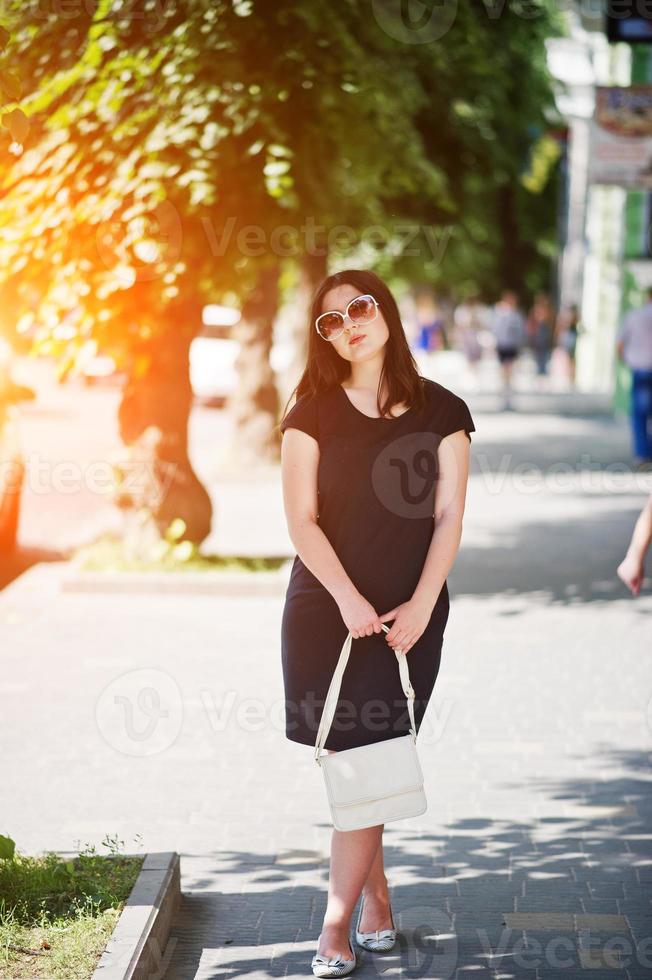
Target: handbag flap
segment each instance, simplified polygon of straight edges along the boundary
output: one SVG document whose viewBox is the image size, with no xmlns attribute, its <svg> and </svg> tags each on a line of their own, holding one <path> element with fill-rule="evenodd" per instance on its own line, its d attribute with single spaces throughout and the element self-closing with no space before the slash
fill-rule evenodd
<svg viewBox="0 0 652 980">
<path fill-rule="evenodd" d="M 320 760 L 331 799 L 336 806 L 351 805 L 415 790 L 423 787 L 423 775 L 412 735 L 408 734 L 362 746 L 339 751 L 332 755 L 321 755 Z"/>
</svg>

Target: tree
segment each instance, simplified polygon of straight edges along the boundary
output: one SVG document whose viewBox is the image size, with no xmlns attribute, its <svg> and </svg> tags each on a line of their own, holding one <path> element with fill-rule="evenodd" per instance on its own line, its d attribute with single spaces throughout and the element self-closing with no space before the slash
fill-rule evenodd
<svg viewBox="0 0 652 980">
<path fill-rule="evenodd" d="M 390 183 L 397 145 L 410 129 L 411 88 L 381 91 L 386 69 L 379 50 L 366 51 L 357 31 L 364 19 L 358 6 L 349 2 L 330 12 L 317 3 L 255 6 L 229 3 L 187 2 L 164 8 L 154 32 L 145 16 L 147 4 L 129 6 L 143 17 L 127 16 L 107 0 L 81 6 L 70 19 L 43 13 L 38 3 L 8 5 L 15 18 L 15 52 L 32 87 L 22 102 L 31 122 L 29 142 L 20 158 L 4 174 L 3 245 L 4 290 L 23 296 L 26 309 L 19 325 L 37 322 L 37 347 L 60 354 L 63 376 L 89 340 L 110 353 L 131 372 L 120 419 L 127 442 L 153 422 L 176 434 L 174 462 L 183 477 L 192 473 L 184 446 L 188 407 L 187 348 L 199 325 L 202 302 L 217 295 L 243 301 L 254 294 L 256 330 L 271 330 L 277 291 L 270 269 L 280 265 L 269 240 L 286 223 L 299 233 L 306 216 L 327 229 L 343 211 L 353 229 L 382 218 L 379 190 Z M 265 405 L 268 428 L 252 426 L 258 455 L 272 449 L 273 401 L 267 396 L 249 405 Z M 320 268 L 318 251 L 299 236 L 294 258 L 309 255 L 304 268 Z M 361 116 L 374 119 L 375 132 L 361 130 Z M 170 350 L 178 367 L 178 385 L 169 372 Z M 162 406 L 160 379 L 165 377 L 169 400 Z M 261 250 L 250 243 L 252 234 L 263 242 Z M 244 321 L 240 335 L 254 337 Z"/>
<path fill-rule="evenodd" d="M 433 285 L 454 296 L 482 292 L 491 298 L 507 285 L 529 294 L 549 283 L 551 257 L 555 252 L 558 181 L 554 166 L 544 186 L 529 190 L 523 178 L 540 136 L 558 121 L 552 80 L 546 66 L 545 39 L 563 29 L 554 5 L 547 1 L 516 4 L 491 4 L 483 0 L 472 0 L 465 4 L 447 5 L 455 14 L 446 30 L 428 43 L 403 46 L 422 95 L 416 108 L 415 125 L 429 163 L 442 177 L 439 193 L 430 195 L 404 193 L 385 195 L 384 207 L 409 219 L 420 232 L 410 243 L 411 254 L 380 256 L 380 273 L 399 275 L 407 282 Z M 439 9 L 444 18 L 446 5 Z"/>
<path fill-rule="evenodd" d="M 459 6 L 456 21 L 441 42 L 407 46 L 356 0 L 265 3 L 260 0 L 183 0 L 172 5 L 100 0 L 63 11 L 45 10 L 34 1 L 4 4 L 12 39 L 11 56 L 28 82 L 22 104 L 30 123 L 22 155 L 7 162 L 0 184 L 3 203 L 0 294 L 22 330 L 35 329 L 37 349 L 58 354 L 63 378 L 90 343 L 109 353 L 130 372 L 119 417 L 125 442 L 133 441 L 152 423 L 165 434 L 159 448 L 180 479 L 173 500 L 198 541 L 209 531 L 210 506 L 187 456 L 189 344 L 200 326 L 203 303 L 218 300 L 241 305 L 241 390 L 234 404 L 238 429 L 252 459 L 274 458 L 277 451 L 275 383 L 268 361 L 274 320 L 290 266 L 305 300 L 327 270 L 336 226 L 343 226 L 344 242 L 335 258 L 361 254 L 382 272 L 456 286 L 472 277 L 482 286 L 498 280 L 514 264 L 513 227 L 527 226 L 528 198 L 515 184 L 533 137 L 527 127 L 541 120 L 549 94 L 539 59 L 547 18 L 536 29 L 504 13 L 500 41 L 481 1 Z M 406 223 L 416 234 L 417 255 L 408 255 L 400 237 Z M 516 98 L 509 72 L 514 59 L 523 80 Z M 430 265 L 433 230 L 442 237 L 440 253 Z M 376 227 L 377 243 L 359 241 Z M 537 261 L 536 247 L 523 261 Z"/>
</svg>

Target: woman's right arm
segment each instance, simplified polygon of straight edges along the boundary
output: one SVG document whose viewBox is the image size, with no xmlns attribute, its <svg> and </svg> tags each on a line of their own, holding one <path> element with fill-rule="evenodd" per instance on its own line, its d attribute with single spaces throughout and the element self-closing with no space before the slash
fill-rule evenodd
<svg viewBox="0 0 652 980">
<path fill-rule="evenodd" d="M 345 623 L 355 637 L 381 632 L 381 624 L 375 609 L 358 591 L 346 572 L 330 542 L 317 522 L 318 509 L 317 474 L 320 455 L 318 441 L 300 429 L 288 427 L 283 436 L 281 448 L 281 468 L 284 506 L 289 536 L 302 562 L 335 599 Z"/>
</svg>

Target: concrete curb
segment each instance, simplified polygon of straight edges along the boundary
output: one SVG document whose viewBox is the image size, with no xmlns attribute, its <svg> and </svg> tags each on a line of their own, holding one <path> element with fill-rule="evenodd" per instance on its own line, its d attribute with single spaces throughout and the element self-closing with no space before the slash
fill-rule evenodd
<svg viewBox="0 0 652 980">
<path fill-rule="evenodd" d="M 64 572 L 60 581 L 60 591 L 70 593 L 173 593 L 178 594 L 248 596 L 263 595 L 282 595 L 287 589 L 291 560 L 276 571 L 244 572 L 108 572 L 73 570 Z"/>
<path fill-rule="evenodd" d="M 181 899 L 180 880 L 180 860 L 178 852 L 147 853 L 137 879 L 107 945 L 92 976 L 92 980 L 155 980 L 163 976 L 169 957 L 166 947 L 173 919 Z"/>
</svg>

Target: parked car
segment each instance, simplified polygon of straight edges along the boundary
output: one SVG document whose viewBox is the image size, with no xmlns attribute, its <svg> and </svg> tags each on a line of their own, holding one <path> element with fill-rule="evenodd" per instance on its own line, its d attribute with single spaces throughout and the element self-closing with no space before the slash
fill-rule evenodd
<svg viewBox="0 0 652 980">
<path fill-rule="evenodd" d="M 192 340 L 189 353 L 191 386 L 196 399 L 205 403 L 223 406 L 236 387 L 238 379 L 236 365 L 240 344 L 234 334 L 234 328 L 240 317 L 239 311 L 233 308 L 215 305 L 204 306 L 202 328 L 198 335 Z M 289 365 L 294 352 L 293 338 L 276 338 L 270 352 L 270 366 L 275 373 L 282 375 Z"/>
<path fill-rule="evenodd" d="M 202 328 L 190 343 L 189 354 L 190 385 L 195 399 L 206 404 L 222 407 L 236 388 L 238 377 L 236 366 L 240 345 L 234 334 L 234 328 L 240 318 L 239 310 L 231 307 L 210 304 L 204 307 Z M 86 385 L 103 384 L 118 385 L 125 381 L 125 372 L 118 369 L 112 357 L 101 352 L 90 341 L 88 347 L 80 353 L 78 360 L 78 373 Z M 275 340 L 270 353 L 270 364 L 275 373 L 282 374 L 290 361 L 294 348 L 290 340 Z"/>
<path fill-rule="evenodd" d="M 193 393 L 197 401 L 223 405 L 235 388 L 237 380 L 235 365 L 240 345 L 233 335 L 233 323 L 208 323 L 204 322 L 201 330 L 191 341 L 189 352 L 190 380 Z"/>
</svg>

